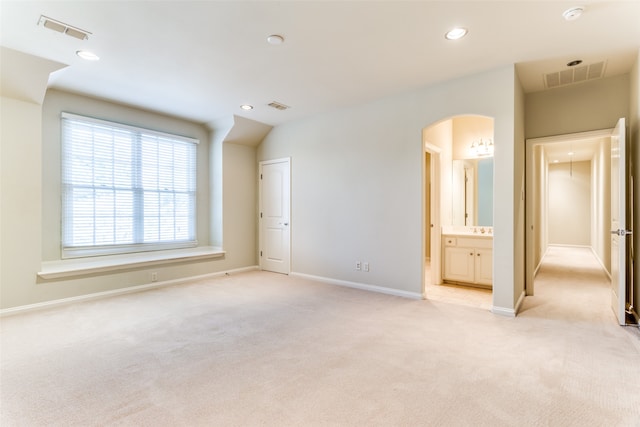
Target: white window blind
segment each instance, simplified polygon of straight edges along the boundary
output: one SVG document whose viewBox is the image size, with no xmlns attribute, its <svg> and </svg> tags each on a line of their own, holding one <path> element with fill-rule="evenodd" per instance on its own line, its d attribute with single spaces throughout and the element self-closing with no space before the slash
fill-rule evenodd
<svg viewBox="0 0 640 427">
<path fill-rule="evenodd" d="M 196 147 L 198 140 L 66 113 L 62 113 L 62 254 L 64 258 L 189 247 L 198 245 L 195 237 L 196 209 Z"/>
</svg>

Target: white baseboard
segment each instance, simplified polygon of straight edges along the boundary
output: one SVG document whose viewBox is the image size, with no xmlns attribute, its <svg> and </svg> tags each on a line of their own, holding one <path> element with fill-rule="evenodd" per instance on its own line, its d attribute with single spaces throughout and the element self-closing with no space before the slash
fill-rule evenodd
<svg viewBox="0 0 640 427">
<path fill-rule="evenodd" d="M 492 306 L 491 311 L 492 313 L 503 316 L 508 317 L 516 317 L 516 310 L 514 309 L 510 309 L 502 307 Z"/>
<path fill-rule="evenodd" d="M 87 301 L 149 290 L 174 285 L 180 284 L 196 280 L 218 277 L 230 274 L 259 270 L 259 266 L 250 266 L 241 268 L 206 274 L 165 281 L 151 283 L 123 288 L 60 299 L 25 305 L 4 309 L 0 309 L 0 317 L 57 307 L 74 303 Z"/>
<path fill-rule="evenodd" d="M 292 272 L 289 274 L 293 276 L 317 281 L 329 284 L 363 290 L 367 291 L 380 293 L 412 299 L 423 299 L 422 293 L 405 291 L 386 287 L 342 280 L 334 279 L 325 277 L 306 274 L 302 273 Z"/>
<path fill-rule="evenodd" d="M 516 317 L 516 316 L 520 309 L 525 297 L 525 292 L 523 291 L 520 295 L 518 300 L 516 303 L 515 308 L 511 309 L 502 307 L 492 306 L 491 311 L 492 313 L 508 317 Z"/>
</svg>

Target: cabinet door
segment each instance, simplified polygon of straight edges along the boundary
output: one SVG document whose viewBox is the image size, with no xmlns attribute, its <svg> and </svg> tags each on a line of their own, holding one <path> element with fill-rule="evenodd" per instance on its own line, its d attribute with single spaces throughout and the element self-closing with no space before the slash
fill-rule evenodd
<svg viewBox="0 0 640 427">
<path fill-rule="evenodd" d="M 447 280 L 463 282 L 474 282 L 474 250 L 471 248 L 445 247 L 444 262 L 444 279 Z"/>
<path fill-rule="evenodd" d="M 492 249 L 475 249 L 475 283 L 488 285 L 492 285 L 493 274 L 492 273 L 493 264 L 492 253 Z"/>
</svg>

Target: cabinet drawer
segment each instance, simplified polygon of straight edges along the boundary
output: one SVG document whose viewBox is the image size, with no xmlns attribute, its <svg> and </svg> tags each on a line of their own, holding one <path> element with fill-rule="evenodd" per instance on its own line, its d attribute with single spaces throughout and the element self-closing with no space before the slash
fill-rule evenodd
<svg viewBox="0 0 640 427">
<path fill-rule="evenodd" d="M 493 238 L 471 237 L 457 237 L 457 246 L 461 247 L 484 248 L 492 248 Z"/>
<path fill-rule="evenodd" d="M 444 236 L 444 245 L 447 246 L 457 246 L 457 241 L 456 237 Z"/>
</svg>

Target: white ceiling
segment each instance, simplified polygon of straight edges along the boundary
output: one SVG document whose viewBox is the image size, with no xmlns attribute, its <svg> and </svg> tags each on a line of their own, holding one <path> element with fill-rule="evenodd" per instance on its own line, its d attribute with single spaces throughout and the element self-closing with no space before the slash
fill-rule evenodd
<svg viewBox="0 0 640 427">
<path fill-rule="evenodd" d="M 606 77 L 629 72 L 640 47 L 640 1 L 516 1 L 349 1 L 227 1 L 0 1 L 0 45 L 69 65 L 50 76 L 49 87 L 82 93 L 206 123 L 234 115 L 272 125 L 334 109 L 345 107 L 490 69 L 515 64 L 526 93 L 543 89 L 543 74 L 563 70 L 569 60 L 582 59 L 587 63 L 606 61 Z M 93 33 L 83 42 L 44 28 L 37 23 L 41 14 Z M 455 25 L 469 28 L 468 37 L 454 42 L 444 40 L 444 33 Z M 582 18 L 568 22 L 561 17 L 563 11 L 578 4 L 586 6 Z M 74 55 L 77 49 L 90 49 L 102 58 L 97 62 L 87 62 Z M 276 47 L 265 42 L 269 34 L 282 34 L 286 42 Z M 292 107 L 281 112 L 266 106 L 274 100 Z M 254 104 L 253 111 L 239 110 L 240 104 Z"/>
<path fill-rule="evenodd" d="M 572 142 L 560 142 L 545 144 L 544 147 L 547 158 L 550 163 L 566 163 L 572 161 L 576 162 L 581 161 L 590 161 L 593 157 L 600 141 L 599 137 L 591 139 L 579 140 Z"/>
</svg>

